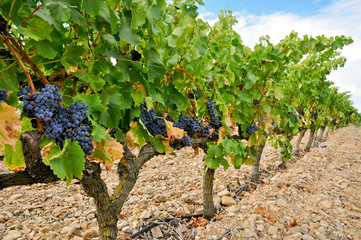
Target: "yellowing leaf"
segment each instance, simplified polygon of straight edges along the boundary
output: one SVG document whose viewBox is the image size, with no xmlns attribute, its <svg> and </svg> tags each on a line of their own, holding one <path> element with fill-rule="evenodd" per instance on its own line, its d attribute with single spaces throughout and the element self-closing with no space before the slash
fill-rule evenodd
<svg viewBox="0 0 361 240">
<path fill-rule="evenodd" d="M 15 152 L 16 150 L 16 144 L 18 140 L 19 136 L 19 133 L 21 129 L 21 125 L 22 123 L 20 119 L 20 115 L 16 108 L 13 107 L 4 102 L 0 103 L 0 145 L 3 145 L 8 144 L 12 147 Z"/>
<path fill-rule="evenodd" d="M 168 138 L 172 138 L 173 137 L 177 139 L 182 139 L 184 134 L 184 130 L 173 126 L 173 123 L 166 120 L 165 121 L 167 130 Z"/>
<path fill-rule="evenodd" d="M 118 142 L 112 138 L 111 139 L 113 140 L 109 141 L 103 140 L 99 142 L 94 142 L 95 149 L 92 155 L 87 158 L 91 161 L 97 161 L 101 163 L 104 163 L 107 170 L 110 170 L 113 164 L 114 159 L 115 160 L 120 159 L 123 157 L 123 146 Z"/>
</svg>

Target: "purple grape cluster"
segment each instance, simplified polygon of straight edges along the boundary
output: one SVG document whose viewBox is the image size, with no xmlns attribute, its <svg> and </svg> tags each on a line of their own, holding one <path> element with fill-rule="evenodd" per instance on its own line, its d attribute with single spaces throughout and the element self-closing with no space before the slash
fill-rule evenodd
<svg viewBox="0 0 361 240">
<path fill-rule="evenodd" d="M 293 112 L 292 115 L 293 119 L 294 118 L 296 123 L 300 122 L 299 121 L 298 116 L 297 118 L 297 114 L 296 116 Z"/>
<path fill-rule="evenodd" d="M 56 145 L 62 146 L 64 141 L 67 139 L 74 141 L 78 141 L 86 156 L 90 155 L 92 154 L 93 144 L 92 145 L 93 138 L 91 135 L 91 124 L 87 118 L 88 108 L 84 102 L 80 103 L 76 102 L 71 104 L 69 107 L 57 106 L 51 119 L 49 122 L 44 124 L 46 134 L 48 138 L 55 139 Z"/>
<path fill-rule="evenodd" d="M 68 107 L 59 106 L 58 103 L 62 102 L 61 95 L 57 86 L 47 84 L 39 92 L 31 93 L 31 89 L 26 87 L 19 90 L 18 96 L 24 103 L 24 115 L 29 118 L 37 118 L 41 120 L 44 127 L 47 138 L 54 139 L 57 145 L 62 146 L 65 140 L 69 139 L 73 141 L 77 141 L 87 157 L 92 154 L 93 144 L 92 145 L 93 138 L 91 135 L 92 127 L 91 122 L 87 119 L 88 109 L 84 102 L 80 103 L 77 102 L 73 103 Z"/>
<path fill-rule="evenodd" d="M 31 89 L 26 87 L 27 88 L 20 88 L 22 89 L 18 92 L 18 96 L 23 100 L 24 104 L 24 114 L 26 117 L 33 118 L 35 117 L 40 119 L 42 121 L 49 121 L 53 115 L 56 107 L 62 100 L 61 95 L 57 86 L 49 85 L 51 84 L 46 84 L 45 87 L 40 90 L 40 92 L 31 93 Z"/>
<path fill-rule="evenodd" d="M 197 133 L 200 133 L 207 137 L 211 136 L 210 135 L 210 127 L 209 125 L 205 125 L 203 121 L 200 119 L 198 119 L 182 115 L 181 115 L 178 120 L 179 121 L 174 123 L 174 127 L 176 127 L 182 129 L 186 132 L 188 136 L 192 137 L 193 136 Z"/>
<path fill-rule="evenodd" d="M 303 116 L 305 115 L 303 114 L 305 114 L 303 110 L 297 109 L 299 110 L 297 110 L 300 115 Z"/>
<path fill-rule="evenodd" d="M 311 119 L 314 119 L 316 121 L 318 118 L 318 112 L 317 111 L 311 115 Z"/>
<path fill-rule="evenodd" d="M 256 131 L 258 130 L 258 127 L 254 125 L 251 125 L 247 127 L 247 130 L 246 130 L 249 135 L 253 135 L 255 132 Z"/>
<path fill-rule="evenodd" d="M 46 84 L 44 88 L 41 89 L 37 96 L 34 100 L 34 109 L 35 117 L 39 118 L 42 121 L 49 121 L 53 115 L 54 113 L 55 108 L 62 100 L 61 95 L 57 86 Z"/>
<path fill-rule="evenodd" d="M 154 136 L 158 135 L 162 135 L 163 137 L 167 137 L 167 132 L 166 125 L 164 119 L 156 116 L 156 111 L 153 109 L 152 109 L 148 111 L 146 107 L 142 105 L 141 108 L 141 116 L 140 114 L 141 120 L 149 132 Z"/>
<path fill-rule="evenodd" d="M 5 89 L 0 89 L 0 104 L 2 102 L 6 102 L 7 98 L 7 90 Z"/>
</svg>

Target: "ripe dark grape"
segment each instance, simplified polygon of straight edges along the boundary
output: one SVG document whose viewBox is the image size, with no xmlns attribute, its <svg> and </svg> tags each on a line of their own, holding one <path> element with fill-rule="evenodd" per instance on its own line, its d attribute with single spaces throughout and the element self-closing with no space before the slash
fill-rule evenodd
<svg viewBox="0 0 361 240">
<path fill-rule="evenodd" d="M 67 139 L 74 141 L 78 141 L 78 143 L 83 150 L 86 156 L 90 155 L 92 154 L 93 144 L 92 145 L 93 138 L 91 135 L 92 126 L 90 121 L 87 119 L 88 109 L 84 102 L 80 103 L 76 102 L 77 103 L 72 103 L 70 107 L 56 106 L 55 108 L 53 116 L 49 122 L 44 124 L 46 134 L 48 138 L 55 139 L 56 145 L 62 146 L 64 141 Z"/>
<path fill-rule="evenodd" d="M 329 121 L 326 119 L 324 122 L 325 125 L 327 125 Z"/>
<path fill-rule="evenodd" d="M 140 116 L 141 120 L 149 132 L 154 136 L 158 135 L 162 135 L 163 137 L 167 137 L 167 131 L 164 119 L 156 116 L 156 111 L 153 109 L 152 109 L 148 111 L 146 107 L 142 105 L 141 108 L 141 114 Z"/>
<path fill-rule="evenodd" d="M 303 116 L 305 115 L 303 114 L 305 114 L 303 110 L 297 110 L 300 115 Z"/>
<path fill-rule="evenodd" d="M 30 102 L 30 105 L 32 105 L 34 110 L 35 116 L 36 117 L 43 121 L 49 121 L 53 115 L 54 113 L 55 107 L 56 107 L 58 103 L 62 102 L 62 100 L 61 95 L 57 86 L 46 84 L 44 88 L 43 87 L 34 100 Z"/>
<path fill-rule="evenodd" d="M 211 128 L 212 126 L 214 130 L 212 134 L 211 139 L 214 140 L 218 138 L 218 132 L 219 129 L 222 125 L 220 119 L 220 114 L 217 114 L 216 116 L 216 112 L 214 107 L 215 105 L 215 101 L 211 101 L 210 98 L 206 103 L 207 109 L 209 114 L 211 118 Z"/>
<path fill-rule="evenodd" d="M 192 146 L 191 140 L 188 136 L 184 135 L 183 138 L 185 147 L 186 146 Z"/>
<path fill-rule="evenodd" d="M 311 119 L 314 119 L 316 121 L 318 118 L 318 112 L 317 111 L 311 115 Z"/>
<path fill-rule="evenodd" d="M 332 121 L 333 124 L 336 124 L 337 122 L 337 118 L 334 118 Z"/>
<path fill-rule="evenodd" d="M 7 90 L 5 89 L 0 89 L 0 104 L 2 102 L 6 102 L 7 98 Z"/>
<path fill-rule="evenodd" d="M 188 136 L 192 137 L 193 136 L 197 133 L 200 133 L 207 137 L 211 136 L 210 135 L 210 127 L 209 125 L 205 125 L 201 119 L 198 119 L 182 115 L 181 115 L 178 120 L 179 121 L 174 123 L 174 127 L 176 127 L 182 129 L 187 132 Z"/>
<path fill-rule="evenodd" d="M 253 105 L 256 106 L 259 104 L 259 100 L 255 99 L 253 99 Z"/>
<path fill-rule="evenodd" d="M 293 118 L 294 118 L 296 123 L 300 122 L 299 121 L 297 115 L 296 115 L 292 113 Z"/>
<path fill-rule="evenodd" d="M 258 127 L 254 125 L 251 125 L 247 127 L 247 132 L 249 135 L 253 135 L 255 132 L 256 131 L 258 130 Z"/>
</svg>

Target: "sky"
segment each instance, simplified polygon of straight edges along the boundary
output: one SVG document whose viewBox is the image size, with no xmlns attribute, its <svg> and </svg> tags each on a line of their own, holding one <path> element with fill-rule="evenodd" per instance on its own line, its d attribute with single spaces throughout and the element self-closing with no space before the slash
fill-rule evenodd
<svg viewBox="0 0 361 240">
<path fill-rule="evenodd" d="M 275 1 L 267 0 L 204 0 L 205 5 L 198 7 L 199 17 L 207 21 L 212 25 L 217 21 L 218 15 L 222 9 L 229 9 L 237 18 L 238 22 L 234 28 L 240 35 L 244 44 L 252 48 L 258 41 L 261 36 L 269 35 L 271 42 L 277 43 L 293 30 L 299 33 L 300 36 L 307 34 L 312 36 L 325 35 L 328 37 L 339 35 L 351 36 L 355 43 L 345 47 L 342 51 L 342 56 L 348 58 L 345 66 L 334 71 L 326 78 L 334 82 L 341 92 L 349 91 L 351 94 L 351 100 L 354 106 L 361 113 L 361 0 L 273 0 Z"/>
</svg>

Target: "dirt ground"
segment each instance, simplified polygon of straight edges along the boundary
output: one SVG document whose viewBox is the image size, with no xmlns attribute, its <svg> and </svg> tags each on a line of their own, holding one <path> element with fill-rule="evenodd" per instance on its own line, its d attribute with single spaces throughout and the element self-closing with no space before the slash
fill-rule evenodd
<svg viewBox="0 0 361 240">
<path fill-rule="evenodd" d="M 221 168 L 216 170 L 214 185 L 214 200 L 219 209 L 216 219 L 207 223 L 200 218 L 191 220 L 181 220 L 169 217 L 202 213 L 202 196 L 203 152 L 196 156 L 190 147 L 177 152 L 177 156 L 159 156 L 146 163 L 140 173 L 139 178 L 124 207 L 118 223 L 119 239 L 124 239 L 151 222 L 156 222 L 160 224 L 147 233 L 140 235 L 136 239 L 288 239 L 318 239 L 322 240 L 337 239 L 361 239 L 361 128 L 350 126 L 333 132 L 322 142 L 308 153 L 287 163 L 287 169 L 278 171 L 270 170 L 263 172 L 261 184 L 255 189 L 248 188 L 239 195 L 235 202 L 224 204 L 227 196 L 233 197 L 240 189 L 249 175 L 251 166 L 243 166 L 239 169 L 230 168 L 226 171 Z M 92 199 L 88 198 L 78 184 L 68 186 L 63 182 L 49 184 L 39 184 L 7 188 L 0 192 L 0 239 L 8 240 L 15 239 L 97 239 L 98 228 L 95 216 L 95 207 Z M 265 170 L 274 168 L 279 165 L 279 152 L 267 145 L 262 158 L 261 169 Z M 102 177 L 107 181 L 110 192 L 117 184 L 117 177 L 115 167 L 112 171 L 104 172 Z M 308 138 L 307 133 L 300 147 L 303 148 Z M 168 217 L 168 222 L 160 221 L 163 217 Z M 0 171 L 5 172 L 4 167 L 0 165 Z"/>
</svg>

